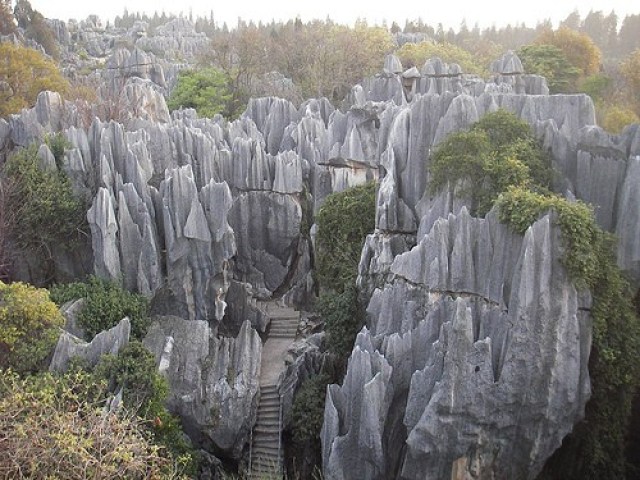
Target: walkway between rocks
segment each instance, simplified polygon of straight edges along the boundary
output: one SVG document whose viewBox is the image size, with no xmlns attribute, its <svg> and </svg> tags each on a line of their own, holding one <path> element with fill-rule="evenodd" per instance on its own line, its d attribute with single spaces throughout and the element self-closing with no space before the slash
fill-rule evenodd
<svg viewBox="0 0 640 480">
<path fill-rule="evenodd" d="M 260 400 L 258 408 L 257 419 L 253 432 L 251 451 L 251 466 L 250 480 L 268 480 L 282 478 L 283 448 L 281 441 L 281 408 L 280 397 L 277 387 L 278 380 L 285 367 L 284 360 L 286 353 L 296 336 L 300 317 L 300 313 L 293 308 L 280 306 L 271 301 L 267 306 L 267 313 L 271 319 L 267 339 L 262 349 L 260 385 Z"/>
</svg>

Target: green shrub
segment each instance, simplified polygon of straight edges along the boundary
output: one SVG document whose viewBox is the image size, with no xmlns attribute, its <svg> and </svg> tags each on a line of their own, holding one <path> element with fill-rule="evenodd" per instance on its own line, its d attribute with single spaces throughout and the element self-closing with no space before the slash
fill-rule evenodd
<svg viewBox="0 0 640 480">
<path fill-rule="evenodd" d="M 306 442 L 318 442 L 324 418 L 324 408 L 327 384 L 329 384 L 331 380 L 329 376 L 325 374 L 319 374 L 310 377 L 304 380 L 296 392 L 294 399 L 292 408 L 293 430 L 293 438 L 295 442 L 302 444 Z"/>
<path fill-rule="evenodd" d="M 85 304 L 78 316 L 78 322 L 88 336 L 93 336 L 101 331 L 106 330 L 114 326 L 127 315 L 131 322 L 133 338 L 142 339 L 146 333 L 150 323 L 149 312 L 149 301 L 144 296 L 127 291 L 115 282 L 111 282 L 91 276 L 86 283 L 55 284 L 50 290 L 53 301 L 60 305 L 74 299 L 85 298 Z"/>
<path fill-rule="evenodd" d="M 532 135 L 529 125 L 512 114 L 501 109 L 484 117 L 472 126 L 471 131 L 454 133 L 446 138 L 433 154 L 430 166 L 430 192 L 435 193 L 448 185 L 455 186 L 457 195 L 471 199 L 471 212 L 482 216 L 490 210 L 501 192 L 505 191 L 512 184 L 542 191 L 546 190 L 551 179 L 550 159 Z"/>
<path fill-rule="evenodd" d="M 349 355 L 353 346 L 357 334 L 364 324 L 364 315 L 359 307 L 358 298 L 358 291 L 355 285 L 347 285 L 342 293 L 335 293 L 331 292 L 323 294 L 319 299 L 317 305 L 317 310 L 325 321 L 325 330 L 327 337 L 326 343 L 329 350 L 341 359 L 346 359 Z"/>
<path fill-rule="evenodd" d="M 44 366 L 45 361 L 54 348 L 60 333 L 59 327 L 64 326 L 64 320 L 57 307 L 50 299 L 47 290 L 39 289 L 23 283 L 6 284 L 0 281 L 0 368 L 11 368 L 18 373 L 22 374 L 33 373 Z"/>
<path fill-rule="evenodd" d="M 318 226 L 316 241 L 316 277 L 321 287 L 340 293 L 349 285 L 353 284 L 357 276 L 357 270 L 364 241 L 367 234 L 373 232 L 375 225 L 375 183 L 370 183 L 355 187 L 342 192 L 329 195 L 316 215 L 316 222 Z"/>
<path fill-rule="evenodd" d="M 186 440 L 178 418 L 168 412 L 165 405 L 169 390 L 167 380 L 157 372 L 154 355 L 140 342 L 133 340 L 120 351 L 117 356 L 109 355 L 104 355 L 96 366 L 93 373 L 98 381 L 105 381 L 113 387 L 112 391 L 123 386 L 123 402 L 126 408 L 135 412 L 137 416 L 147 420 L 149 426 L 153 425 L 152 430 L 156 443 L 163 445 L 181 464 L 181 470 L 190 474 L 194 474 L 197 466 L 197 457 L 191 446 Z"/>
<path fill-rule="evenodd" d="M 49 252 L 52 246 L 65 246 L 71 250 L 87 232 L 86 209 L 84 203 L 74 195 L 69 179 L 62 171 L 50 172 L 40 169 L 38 164 L 37 147 L 33 145 L 26 149 L 22 149 L 13 154 L 5 164 L 3 173 L 11 185 L 5 208 L 12 212 L 13 236 L 21 248 L 38 252 Z"/>
<path fill-rule="evenodd" d="M 518 233 L 524 233 L 529 226 L 543 214 L 550 210 L 554 210 L 557 215 L 557 220 L 563 234 L 563 240 L 566 245 L 564 264 L 573 281 L 584 287 L 592 287 L 596 282 L 598 275 L 598 260 L 597 256 L 602 254 L 594 246 L 601 242 L 602 233 L 595 222 L 592 209 L 581 201 L 571 202 L 557 195 L 545 195 L 530 191 L 521 187 L 511 187 L 501 195 L 496 203 L 498 207 L 501 222 L 511 225 Z"/>
<path fill-rule="evenodd" d="M 62 165 L 66 149 L 71 147 L 71 145 L 62 133 L 56 133 L 45 136 L 45 142 L 48 147 L 52 153 L 55 159 L 57 167 L 60 171 L 62 169 Z"/>
</svg>

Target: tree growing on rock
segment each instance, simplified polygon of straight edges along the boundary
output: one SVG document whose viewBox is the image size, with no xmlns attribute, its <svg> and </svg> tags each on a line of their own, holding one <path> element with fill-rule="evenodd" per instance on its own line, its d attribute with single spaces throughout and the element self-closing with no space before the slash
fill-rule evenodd
<svg viewBox="0 0 640 480">
<path fill-rule="evenodd" d="M 227 76 L 222 72 L 214 68 L 206 68 L 198 70 L 187 70 L 180 72 L 177 85 L 166 104 L 170 110 L 182 108 L 194 108 L 201 117 L 212 117 L 216 114 L 221 113 L 228 117 L 233 113 L 229 111 L 230 103 L 232 96 L 229 89 Z"/>
<path fill-rule="evenodd" d="M 524 69 L 527 73 L 541 75 L 547 79 L 550 92 L 551 94 L 575 91 L 580 74 L 580 70 L 571 64 L 561 49 L 555 45 L 541 44 L 533 44 L 522 47 L 517 53 L 522 62 Z"/>
<path fill-rule="evenodd" d="M 19 26 L 25 30 L 26 37 L 33 40 L 41 45 L 47 54 L 56 59 L 59 57 L 59 50 L 54 33 L 47 23 L 44 16 L 38 11 L 33 9 L 28 0 L 17 0 L 16 5 L 14 10 L 14 14 Z"/>
</svg>

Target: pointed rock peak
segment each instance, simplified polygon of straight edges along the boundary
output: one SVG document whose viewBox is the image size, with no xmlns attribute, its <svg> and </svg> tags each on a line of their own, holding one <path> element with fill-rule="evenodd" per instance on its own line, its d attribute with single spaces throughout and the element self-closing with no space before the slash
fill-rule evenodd
<svg viewBox="0 0 640 480">
<path fill-rule="evenodd" d="M 384 64 L 384 72 L 388 74 L 398 74 L 402 73 L 403 69 L 402 64 L 399 58 L 396 55 L 390 54 L 386 56 Z"/>
</svg>

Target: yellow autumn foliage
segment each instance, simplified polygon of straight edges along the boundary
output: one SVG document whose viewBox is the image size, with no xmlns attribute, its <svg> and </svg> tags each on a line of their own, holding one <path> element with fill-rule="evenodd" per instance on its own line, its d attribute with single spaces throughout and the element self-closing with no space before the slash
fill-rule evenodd
<svg viewBox="0 0 640 480">
<path fill-rule="evenodd" d="M 49 292 L 45 289 L 39 289 L 23 283 L 6 284 L 0 281 L 0 368 L 11 368 L 20 373 L 29 373 L 38 369 L 51 352 L 59 335 L 59 329 L 64 323 L 64 319 L 57 307 L 49 298 Z"/>
<path fill-rule="evenodd" d="M 12 44 L 4 41 L 0 46 L 0 117 L 19 112 L 21 109 L 33 106 L 39 93 L 46 90 L 56 91 L 63 94 L 68 91 L 69 85 L 59 71 L 55 63 L 44 56 L 36 50 Z"/>
</svg>

